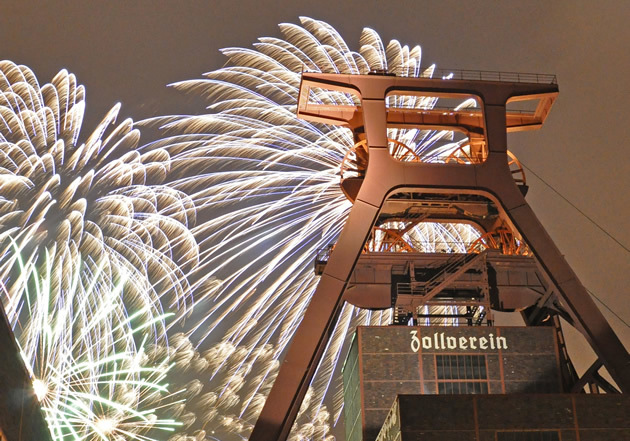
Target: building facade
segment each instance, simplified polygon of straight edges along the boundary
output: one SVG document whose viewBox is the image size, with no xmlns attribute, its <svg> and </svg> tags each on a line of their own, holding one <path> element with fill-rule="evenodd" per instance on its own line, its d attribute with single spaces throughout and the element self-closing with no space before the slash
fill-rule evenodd
<svg viewBox="0 0 630 441">
<path fill-rule="evenodd" d="M 520 394 L 516 395 L 482 395 L 452 396 L 399 395 L 393 405 L 376 440 L 381 441 L 611 441 L 630 440 L 630 398 L 624 394 Z"/>
<path fill-rule="evenodd" d="M 343 371 L 346 424 L 346 441 L 375 440 L 398 394 L 452 395 L 457 394 L 489 394 L 558 393 L 562 392 L 558 346 L 553 327 L 517 327 L 390 326 L 386 327 L 358 327 Z"/>
</svg>

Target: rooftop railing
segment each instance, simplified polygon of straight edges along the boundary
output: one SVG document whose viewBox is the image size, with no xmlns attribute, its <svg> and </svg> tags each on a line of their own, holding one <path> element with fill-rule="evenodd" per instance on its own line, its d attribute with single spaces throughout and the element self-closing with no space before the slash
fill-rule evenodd
<svg viewBox="0 0 630 441">
<path fill-rule="evenodd" d="M 420 71 L 428 74 L 421 74 L 419 78 L 427 78 L 447 80 L 487 81 L 498 82 L 508 82 L 542 84 L 557 84 L 557 78 L 555 74 L 527 73 L 474 70 L 421 67 Z M 372 75 L 380 75 L 395 76 L 395 74 L 382 70 L 376 70 L 369 73 Z"/>
<path fill-rule="evenodd" d="M 553 74 L 525 73 L 472 70 L 454 69 L 435 68 L 433 72 L 432 78 L 439 79 L 445 79 L 479 81 L 512 82 L 525 83 L 548 84 L 557 84 L 557 77 Z M 430 68 L 421 68 L 422 73 Z"/>
</svg>

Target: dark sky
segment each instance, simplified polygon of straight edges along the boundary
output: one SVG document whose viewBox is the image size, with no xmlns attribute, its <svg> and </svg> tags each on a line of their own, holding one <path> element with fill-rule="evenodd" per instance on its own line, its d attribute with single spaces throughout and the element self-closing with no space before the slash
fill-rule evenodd
<svg viewBox="0 0 630 441">
<path fill-rule="evenodd" d="M 338 29 L 353 49 L 358 49 L 359 32 L 364 25 L 376 29 L 386 41 L 394 37 L 404 44 L 420 44 L 423 49 L 423 64 L 437 63 L 439 67 L 557 74 L 561 94 L 542 130 L 509 135 L 510 148 L 522 161 L 630 249 L 630 155 L 626 152 L 630 134 L 629 113 L 630 33 L 628 23 L 630 4 L 627 0 L 573 1 L 515 1 L 393 0 L 311 1 L 297 0 L 288 2 L 217 0 L 207 1 L 41 1 L 4 0 L 0 5 L 0 58 L 31 66 L 43 84 L 63 67 L 75 73 L 87 89 L 87 120 L 84 125 L 88 130 L 118 101 L 123 103 L 123 115 L 139 119 L 159 114 L 200 111 L 199 102 L 165 87 L 167 83 L 197 77 L 224 64 L 225 60 L 218 49 L 228 46 L 250 46 L 258 36 L 279 36 L 278 22 L 297 22 L 301 14 L 326 21 Z M 527 199 L 586 287 L 592 291 L 630 323 L 630 255 L 529 173 L 530 192 Z M 604 314 L 629 347 L 630 329 L 604 309 Z"/>
</svg>

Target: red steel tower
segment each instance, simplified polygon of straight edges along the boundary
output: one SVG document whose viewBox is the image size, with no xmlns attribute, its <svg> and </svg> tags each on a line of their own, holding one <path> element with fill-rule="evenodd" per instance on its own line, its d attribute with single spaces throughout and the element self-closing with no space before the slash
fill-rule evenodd
<svg viewBox="0 0 630 441">
<path fill-rule="evenodd" d="M 393 325 L 381 338 L 391 342 L 371 354 L 381 356 L 397 346 L 418 372 L 414 394 L 429 394 L 433 396 L 396 396 L 407 391 L 380 392 L 378 396 L 396 400 L 378 440 L 392 439 L 413 421 L 436 421 L 412 413 L 419 403 L 427 410 L 461 407 L 471 439 L 557 439 L 554 430 L 540 433 L 541 438 L 511 438 L 516 431 L 492 429 L 491 416 L 499 409 L 517 409 L 523 398 L 509 393 L 534 393 L 532 399 L 552 415 L 559 409 L 571 407 L 571 428 L 556 433 L 568 439 L 579 434 L 578 414 L 583 422 L 591 405 L 609 409 L 614 430 L 622 426 L 630 390 L 630 356 L 525 200 L 526 182 L 520 162 L 507 150 L 507 132 L 540 128 L 559 92 L 555 76 L 473 71 L 455 71 L 438 78 L 398 77 L 379 72 L 369 75 L 303 73 L 298 103 L 297 116 L 312 121 L 342 126 L 352 130 L 356 144 L 341 165 L 341 188 L 354 205 L 337 243 L 317 257 L 316 269 L 322 276 L 250 439 L 254 441 L 274 441 L 286 439 L 344 301 L 369 309 L 393 308 Z M 404 235 L 422 222 L 473 225 L 481 234 L 464 252 L 422 252 Z M 459 149 L 442 158 L 424 159 L 398 140 L 388 138 L 388 129 L 452 130 L 465 140 Z M 598 357 L 584 375 L 578 378 L 564 345 L 560 318 L 581 332 Z M 453 102 L 474 99 L 476 106 L 414 107 L 395 105 L 410 96 Z M 505 366 L 523 366 L 533 352 L 552 367 L 549 372 L 524 368 L 524 380 L 504 375 Z M 527 328 L 493 328 L 493 311 L 520 312 Z M 360 396 L 363 429 L 348 434 L 349 439 L 373 439 L 379 433 L 366 429 L 366 396 Z M 343 95 L 345 104 L 314 99 L 323 91 Z M 606 402 L 593 395 L 584 402 L 584 391 L 608 393 Z M 359 342 L 350 358 L 366 363 Z M 539 385 L 531 389 L 519 389 L 508 382 L 533 384 L 527 378 Z M 368 341 L 372 332 L 367 328 L 358 332 L 357 340 Z M 604 367 L 615 384 L 608 382 L 599 372 Z M 390 380 L 398 374 L 397 364 L 391 364 Z M 432 428 L 418 425 L 416 436 Z M 542 415 L 532 426 L 547 424 Z M 510 342 L 525 341 L 519 350 Z M 376 419 L 381 425 L 386 416 L 383 412 Z M 546 342 L 527 348 L 527 342 Z M 457 400 L 439 395 L 457 394 Z"/>
</svg>

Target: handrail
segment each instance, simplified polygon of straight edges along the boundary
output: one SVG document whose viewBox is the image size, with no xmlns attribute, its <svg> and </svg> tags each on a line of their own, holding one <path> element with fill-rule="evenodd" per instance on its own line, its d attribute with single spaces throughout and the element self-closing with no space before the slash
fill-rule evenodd
<svg viewBox="0 0 630 441">
<path fill-rule="evenodd" d="M 413 244 L 421 245 L 423 247 L 436 249 L 438 251 L 419 251 L 420 254 L 434 254 L 455 255 L 468 254 L 467 251 L 470 247 L 477 239 L 476 237 L 475 240 L 469 241 L 447 241 L 433 242 L 429 240 L 418 240 L 414 239 Z M 331 245 L 326 247 L 317 249 L 315 255 L 315 263 L 326 263 L 329 259 L 332 249 Z M 439 251 L 440 247 L 446 247 L 453 249 L 458 248 L 462 250 L 458 252 L 453 252 Z M 372 251 L 368 254 L 378 254 L 379 252 Z"/>
<path fill-rule="evenodd" d="M 396 284 L 397 295 L 417 295 L 423 297 L 427 300 L 433 297 L 436 293 L 440 291 L 440 287 L 445 284 L 459 273 L 468 269 L 474 262 L 478 258 L 485 258 L 485 254 L 454 254 L 430 280 L 422 282 L 400 282 Z"/>
<path fill-rule="evenodd" d="M 451 114 L 458 112 L 458 114 L 475 113 L 483 111 L 481 107 L 467 107 L 457 108 L 457 106 L 438 106 L 438 105 L 428 108 L 416 107 L 418 108 L 413 107 L 393 106 L 386 103 L 386 109 L 389 111 L 412 111 L 418 113 L 426 113 L 445 112 Z M 516 109 L 506 108 L 506 112 L 510 114 L 527 116 L 535 114 L 536 110 Z"/>
<path fill-rule="evenodd" d="M 555 74 L 526 73 L 514 72 L 491 71 L 458 69 L 449 69 L 443 68 L 421 67 L 420 70 L 424 72 L 433 72 L 430 78 L 446 80 L 464 80 L 483 81 L 506 82 L 528 83 L 541 84 L 557 84 L 557 78 Z"/>
<path fill-rule="evenodd" d="M 526 72 L 492 71 L 479 70 L 439 68 L 432 66 L 426 66 L 419 69 L 422 73 L 426 72 L 431 73 L 426 75 L 421 74 L 419 78 L 450 80 L 484 81 L 501 82 L 509 82 L 539 84 L 557 84 L 557 76 L 554 74 L 547 74 Z M 389 75 L 393 76 L 396 74 L 379 70 L 375 70 L 369 73 L 375 75 Z M 303 69 L 301 73 L 328 73 L 313 70 Z M 327 72 L 330 73 L 338 73 L 336 72 Z"/>
</svg>

